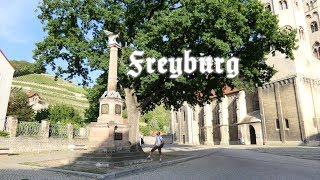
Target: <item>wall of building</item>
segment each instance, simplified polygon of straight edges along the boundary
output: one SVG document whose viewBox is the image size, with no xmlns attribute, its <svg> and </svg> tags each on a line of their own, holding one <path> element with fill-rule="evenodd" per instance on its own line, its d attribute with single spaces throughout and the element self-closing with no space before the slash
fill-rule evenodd
<svg viewBox="0 0 320 180">
<path fill-rule="evenodd" d="M 1 93 L 0 100 L 0 130 L 3 130 L 4 128 L 4 124 L 6 116 L 8 103 L 9 99 L 11 86 L 13 77 L 14 70 L 13 68 L 7 60 L 6 58 L 0 50 L 0 95 Z"/>
</svg>

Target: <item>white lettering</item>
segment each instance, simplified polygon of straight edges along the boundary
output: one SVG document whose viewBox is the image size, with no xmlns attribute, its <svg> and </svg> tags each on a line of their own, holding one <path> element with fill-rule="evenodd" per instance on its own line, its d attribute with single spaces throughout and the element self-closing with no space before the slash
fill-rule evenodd
<svg viewBox="0 0 320 180">
<path fill-rule="evenodd" d="M 189 57 L 191 51 L 189 50 L 187 51 L 186 49 L 184 52 L 184 72 L 190 74 L 194 72 L 196 70 L 197 66 L 197 62 L 195 58 L 193 57 Z M 190 62 L 191 64 L 191 69 L 190 66 Z"/>
<path fill-rule="evenodd" d="M 226 69 L 227 74 L 227 78 L 232 78 L 236 77 L 239 73 L 239 59 L 234 57 L 226 61 L 226 67 L 227 68 L 222 68 L 222 63 L 225 63 L 225 60 L 222 58 L 214 58 L 214 59 L 210 56 L 203 57 L 198 58 L 192 57 L 190 55 L 191 50 L 184 50 L 184 59 L 180 58 L 169 58 L 163 57 L 158 60 L 154 58 L 147 58 L 146 71 L 150 74 L 156 71 L 153 67 L 156 62 L 158 73 L 164 74 L 170 72 L 170 78 L 176 78 L 180 76 L 183 72 L 190 74 L 194 72 L 197 68 L 197 59 L 199 60 L 199 72 L 204 73 L 210 74 L 214 72 L 220 74 L 224 72 L 224 69 Z M 134 51 L 129 58 L 131 62 L 129 66 L 130 67 L 134 66 L 135 70 L 129 70 L 127 74 L 129 76 L 136 77 L 140 75 L 143 69 L 142 65 L 143 61 L 142 57 L 144 53 L 143 51 Z M 182 66 L 182 61 L 184 63 Z M 215 67 L 213 71 L 213 66 Z"/>
<path fill-rule="evenodd" d="M 141 57 L 142 57 L 144 53 L 143 51 L 135 51 L 131 54 L 130 58 L 131 64 L 130 63 L 129 67 L 134 66 L 135 66 L 135 67 L 137 71 L 129 70 L 127 74 L 128 75 L 132 75 L 130 76 L 135 77 L 139 76 L 142 70 L 142 66 L 141 65 L 143 61 L 143 59 L 136 60 L 136 56 Z"/>
<path fill-rule="evenodd" d="M 182 58 L 176 58 L 178 59 L 170 58 L 169 57 L 170 67 L 170 74 L 171 72 L 170 78 L 176 78 L 182 74 Z M 175 64 L 177 64 L 176 68 L 175 69 Z"/>
<path fill-rule="evenodd" d="M 227 61 L 227 78 L 232 78 L 236 77 L 239 73 L 239 59 L 234 57 L 233 57 Z M 233 65 L 233 69 L 232 67 Z"/>
<path fill-rule="evenodd" d="M 158 60 L 158 72 L 162 74 L 166 73 L 167 71 L 168 70 L 163 67 L 168 63 L 168 60 L 164 57 Z"/>
</svg>

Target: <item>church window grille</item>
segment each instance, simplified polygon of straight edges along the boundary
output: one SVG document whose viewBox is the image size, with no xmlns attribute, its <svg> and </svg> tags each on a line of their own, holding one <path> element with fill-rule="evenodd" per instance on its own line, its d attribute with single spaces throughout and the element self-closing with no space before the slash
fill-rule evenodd
<svg viewBox="0 0 320 180">
<path fill-rule="evenodd" d="M 216 112 L 214 112 L 215 116 L 216 124 L 219 125 L 220 123 L 220 111 L 219 104 L 217 104 L 214 111 Z"/>
<path fill-rule="evenodd" d="M 179 119 L 178 118 L 178 113 L 176 111 L 176 122 L 177 124 Z"/>
<path fill-rule="evenodd" d="M 233 109 L 234 119 L 234 123 L 237 123 L 237 99 L 235 99 L 233 103 Z"/>
<path fill-rule="evenodd" d="M 289 123 L 288 119 L 285 119 L 286 128 L 289 128 Z"/>
<path fill-rule="evenodd" d="M 259 110 L 259 100 L 258 93 L 255 93 L 253 97 L 253 109 L 254 111 Z"/>
<path fill-rule="evenodd" d="M 280 129 L 280 124 L 279 119 L 276 119 L 276 129 Z"/>
</svg>

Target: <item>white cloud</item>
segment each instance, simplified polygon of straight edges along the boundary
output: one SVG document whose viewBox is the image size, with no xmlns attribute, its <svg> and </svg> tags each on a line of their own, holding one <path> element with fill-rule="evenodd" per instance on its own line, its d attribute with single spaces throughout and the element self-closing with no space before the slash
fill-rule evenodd
<svg viewBox="0 0 320 180">
<path fill-rule="evenodd" d="M 0 39 L 4 39 L 10 42 L 14 43 L 25 44 L 31 41 L 33 35 L 28 29 L 30 29 L 30 23 L 35 20 L 35 16 L 36 16 L 35 12 L 34 12 L 37 6 L 38 0 L 6 0 L 1 2 L 0 7 Z"/>
</svg>

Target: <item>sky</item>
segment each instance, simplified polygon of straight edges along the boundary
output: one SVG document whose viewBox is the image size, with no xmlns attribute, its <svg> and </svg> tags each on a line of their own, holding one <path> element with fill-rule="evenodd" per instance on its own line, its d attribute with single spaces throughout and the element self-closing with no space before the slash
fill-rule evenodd
<svg viewBox="0 0 320 180">
<path fill-rule="evenodd" d="M 35 47 L 35 43 L 40 41 L 44 38 L 45 34 L 42 29 L 42 26 L 40 22 L 37 18 L 37 13 L 35 12 L 38 2 L 37 0 L 2 0 L 0 8 L 0 48 L 9 60 L 25 60 L 31 62 L 35 62 L 32 58 L 32 52 Z"/>
<path fill-rule="evenodd" d="M 42 25 L 37 17 L 37 13 L 36 11 L 39 0 L 1 0 L 0 9 L 0 48 L 9 60 L 25 60 L 29 62 L 34 62 L 32 57 L 34 48 L 36 47 L 34 44 L 43 40 L 46 34 L 44 33 Z M 94 82 L 96 78 L 101 72 L 91 72 L 90 75 Z M 73 80 L 77 83 L 83 82 L 79 78 Z M 47 68 L 48 73 L 53 74 L 51 68 Z M 93 85 L 92 83 L 89 85 Z"/>
</svg>

